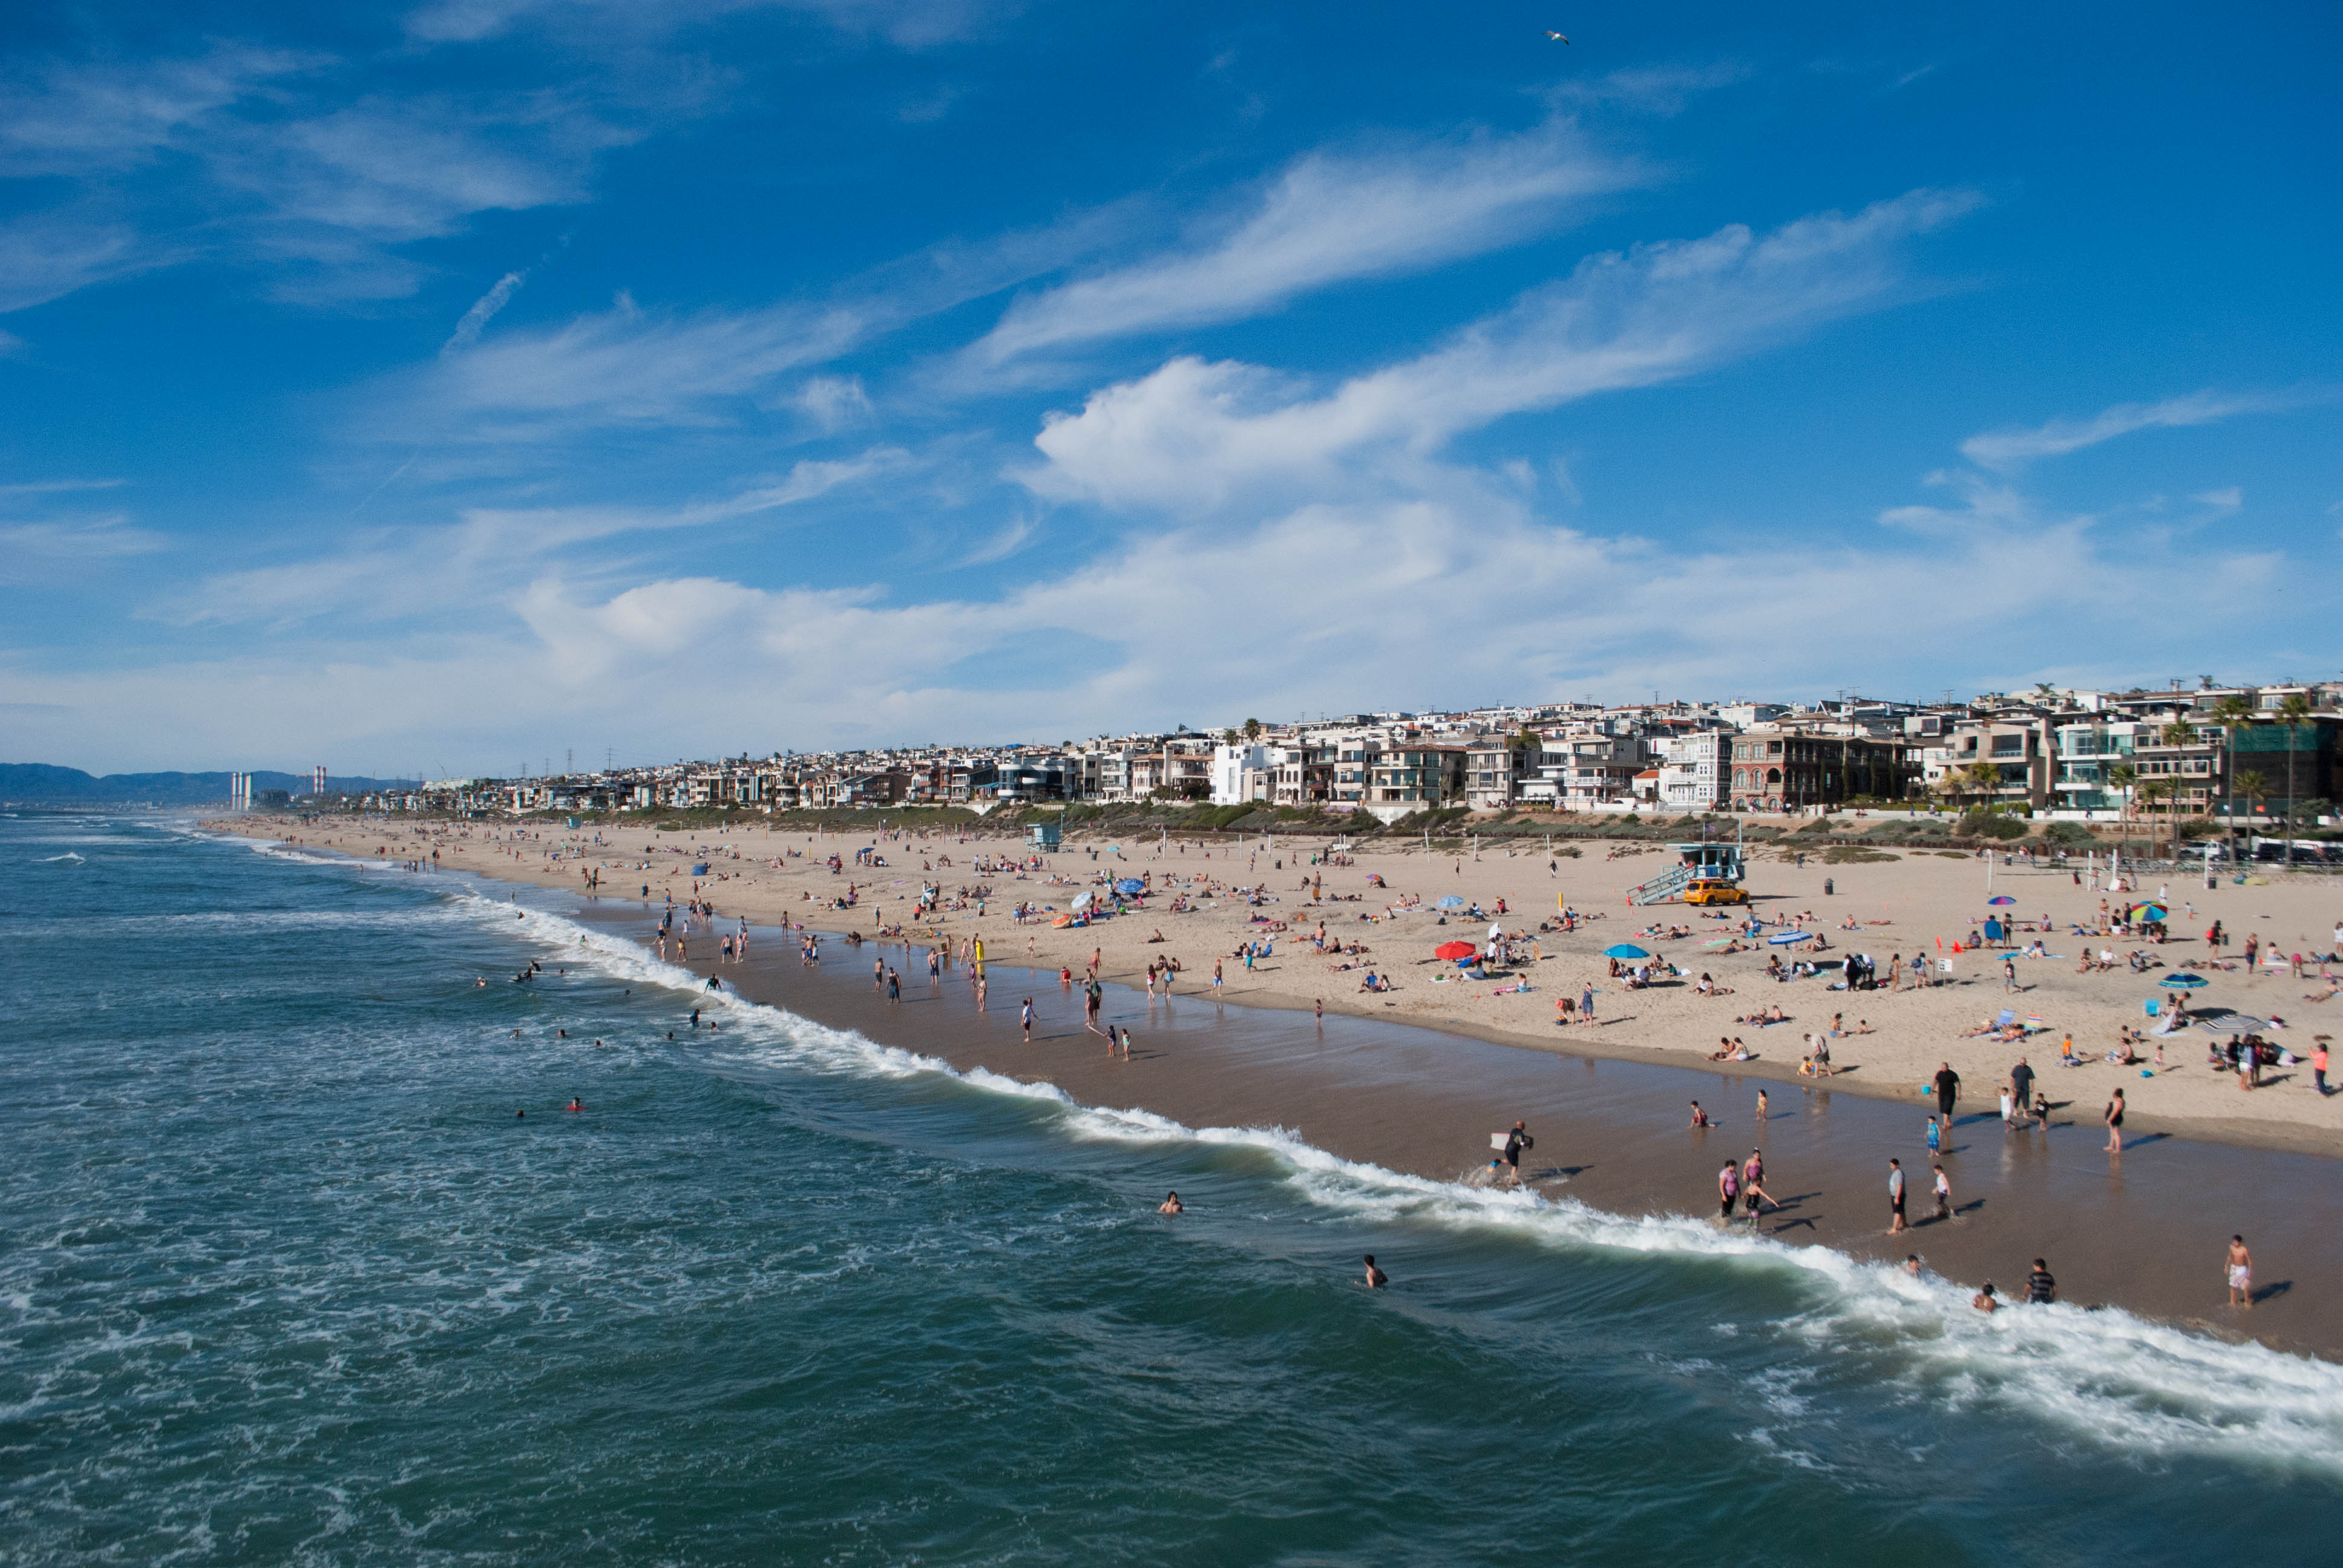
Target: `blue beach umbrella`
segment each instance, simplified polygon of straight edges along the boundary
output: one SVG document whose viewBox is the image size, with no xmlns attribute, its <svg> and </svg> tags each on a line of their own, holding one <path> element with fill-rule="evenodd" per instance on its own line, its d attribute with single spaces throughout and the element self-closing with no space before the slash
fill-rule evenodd
<svg viewBox="0 0 2343 1568">
<path fill-rule="evenodd" d="M 1138 879 L 1123 879 L 1115 884 L 1117 890 L 1127 895 L 1138 895 L 1145 891 L 1145 883 Z"/>
<path fill-rule="evenodd" d="M 1767 939 L 1770 945 L 1793 944 L 1813 940 L 1813 933 L 1803 931 L 1792 931 L 1773 935 Z"/>
<path fill-rule="evenodd" d="M 706 863 L 695 864 L 691 869 L 690 874 L 695 877 L 704 877 L 709 874 L 710 869 L 709 865 Z"/>
<path fill-rule="evenodd" d="M 1651 956 L 1646 950 L 1629 943 L 1621 943 L 1604 950 L 1603 956 L 1613 959 L 1632 960 L 1647 958 Z"/>
<path fill-rule="evenodd" d="M 2012 906 L 2016 901 L 2012 896 L 2000 895 L 1987 899 L 1986 903 L 1990 906 Z"/>
<path fill-rule="evenodd" d="M 2204 987 L 2209 983 L 2203 976 L 2190 973 L 2176 973 L 2167 975 L 2157 983 L 2166 989 L 2191 990 Z"/>
<path fill-rule="evenodd" d="M 1459 909 L 1464 907 L 1465 900 L 1454 895 L 1448 895 L 1434 901 L 1434 907 L 1441 909 Z"/>
</svg>

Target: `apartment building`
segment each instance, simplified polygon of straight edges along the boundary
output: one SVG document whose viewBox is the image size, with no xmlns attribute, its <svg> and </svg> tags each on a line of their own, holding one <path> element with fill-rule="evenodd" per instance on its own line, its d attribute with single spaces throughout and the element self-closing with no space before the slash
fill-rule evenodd
<svg viewBox="0 0 2343 1568">
<path fill-rule="evenodd" d="M 1721 730 L 1672 737 L 1659 743 L 1656 787 L 1658 803 L 1677 813 L 1700 813 L 1713 810 L 1726 801 L 1731 777 L 1732 737 Z"/>
</svg>

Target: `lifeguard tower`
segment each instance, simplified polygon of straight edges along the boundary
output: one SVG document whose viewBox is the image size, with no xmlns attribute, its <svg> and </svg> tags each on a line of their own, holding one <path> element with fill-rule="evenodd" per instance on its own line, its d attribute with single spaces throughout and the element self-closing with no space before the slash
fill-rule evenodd
<svg viewBox="0 0 2343 1568">
<path fill-rule="evenodd" d="M 1738 885 L 1744 878 L 1744 864 L 1739 843 L 1681 843 L 1669 846 L 1680 857 L 1678 865 L 1629 890 L 1628 898 L 1632 905 L 1649 905 L 1676 900 L 1690 884 L 1696 881 Z"/>
<path fill-rule="evenodd" d="M 1026 839 L 1029 849 L 1037 851 L 1056 851 L 1061 848 L 1061 824 L 1054 821 L 1028 825 Z"/>
</svg>

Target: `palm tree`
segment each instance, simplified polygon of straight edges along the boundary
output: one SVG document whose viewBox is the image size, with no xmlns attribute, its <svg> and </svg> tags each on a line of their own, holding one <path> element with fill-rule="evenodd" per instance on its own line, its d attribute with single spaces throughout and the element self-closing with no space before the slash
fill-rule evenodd
<svg viewBox="0 0 2343 1568">
<path fill-rule="evenodd" d="M 2306 723 L 2314 713 L 2314 706 L 2305 693 L 2296 692 L 2285 697 L 2277 710 L 2279 720 L 2287 726 L 2288 770 L 2286 778 L 2287 798 L 2288 802 L 2286 863 L 2290 869 L 2292 861 L 2292 822 L 2295 804 L 2299 796 L 2295 771 L 2296 728 Z"/>
<path fill-rule="evenodd" d="M 2136 792 L 2137 799 L 2151 807 L 2165 800 L 2174 793 L 2175 788 L 2173 781 L 2160 778 L 2155 778 L 2139 786 Z M 2150 859 L 2156 858 L 2157 841 L 2156 823 L 2150 819 Z"/>
<path fill-rule="evenodd" d="M 2217 699 L 2211 710 L 2211 722 L 2224 731 L 2227 751 L 2224 774 L 2227 801 L 2226 811 L 2231 849 L 2234 854 L 2234 815 L 2236 757 L 2235 741 L 2237 730 L 2251 723 L 2256 713 L 2251 702 L 2240 694 L 2234 693 Z"/>
<path fill-rule="evenodd" d="M 2261 815 L 2259 802 L 2266 799 L 2269 791 L 2269 782 L 2265 775 L 2258 770 L 2248 769 L 2237 775 L 2234 788 L 2247 798 L 2250 817 Z"/>
<path fill-rule="evenodd" d="M 2112 788 L 2121 793 L 2120 819 L 2126 826 L 2127 831 L 2134 789 L 2138 781 L 2139 775 L 2136 765 L 2127 762 L 2117 762 L 2108 767 L 2106 773 L 2106 781 Z"/>
<path fill-rule="evenodd" d="M 1946 785 L 1956 801 L 1974 794 L 1985 804 L 1991 804 L 2001 781 L 1999 767 L 1993 763 L 1980 760 L 1947 771 Z"/>
</svg>

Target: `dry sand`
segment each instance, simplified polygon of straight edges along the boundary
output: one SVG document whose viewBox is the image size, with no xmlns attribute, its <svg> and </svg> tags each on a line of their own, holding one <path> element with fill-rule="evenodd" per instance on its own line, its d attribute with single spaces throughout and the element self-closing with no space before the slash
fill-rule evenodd
<svg viewBox="0 0 2343 1568">
<path fill-rule="evenodd" d="M 1795 1080 L 1805 1035 L 1842 1013 L 1850 1034 L 1832 1041 L 1835 1091 L 1921 1103 L 1922 1085 L 1946 1060 L 1964 1079 L 1964 1111 L 1992 1108 L 1996 1085 L 2022 1050 L 2050 1095 L 2088 1116 L 2119 1086 L 2131 1105 L 2126 1129 L 2321 1153 L 2343 1153 L 2343 1102 L 2313 1093 L 2308 1067 L 2271 1069 L 2258 1092 L 2204 1065 L 2210 1033 L 2194 1029 L 2165 1041 L 2165 1071 L 2100 1061 L 2122 1026 L 2139 1026 L 2161 973 L 2077 973 L 2085 939 L 2066 933 L 2071 922 L 2096 920 L 2105 894 L 2056 871 L 1996 866 L 1992 883 L 2021 920 L 2049 916 L 2048 958 L 2016 958 L 2020 991 L 2005 995 L 2001 952 L 1952 953 L 1987 911 L 1985 862 L 1926 853 L 1836 867 L 1757 858 L 1747 879 L 1756 912 L 1770 920 L 1809 910 L 1834 959 L 1851 950 L 1873 956 L 1884 978 L 1890 955 L 1951 958 L 1951 982 L 1923 990 L 1833 992 L 1826 979 L 1769 980 L 1766 950 L 1704 951 L 1731 924 L 1679 904 L 1629 908 L 1624 890 L 1673 863 L 1663 850 L 1609 858 L 1599 842 L 1553 862 L 1525 848 L 1433 857 L 1400 845 L 1359 849 L 1349 865 L 1306 865 L 1328 839 L 1150 843 L 1072 839 L 1038 870 L 978 872 L 978 857 L 1022 857 L 1016 839 L 953 830 L 893 838 L 740 826 L 670 835 L 642 823 L 580 831 L 493 823 L 320 823 L 248 818 L 213 824 L 244 835 L 272 834 L 369 859 L 429 859 L 447 869 L 576 890 L 598 870 L 602 903 L 690 898 L 694 863 L 710 864 L 699 890 L 726 920 L 746 915 L 769 950 L 780 922 L 870 935 L 900 922 L 913 943 L 981 938 L 990 963 L 1084 970 L 1097 950 L 1102 977 L 1137 984 L 1151 960 L 1177 958 L 1181 994 L 1204 990 L 1219 960 L 1229 1002 L 1356 1013 L 1537 1049 L 1702 1067 L 1722 1036 L 1738 1036 L 1757 1057 L 1740 1074 Z M 2266 872 L 2246 887 L 2149 878 L 2142 893 L 2170 892 L 2172 940 L 2147 950 L 2169 967 L 2209 960 L 2202 931 L 2217 917 L 2237 944 L 2251 933 L 2288 953 L 2327 953 L 2343 908 L 2343 886 L 2318 875 Z M 2343 1005 L 2310 1000 L 2324 984 L 2243 968 L 2237 946 L 2190 1005 L 2285 1020 L 2270 1037 L 2305 1054 Z M 1489 921 L 1441 918 L 1428 905 L 1450 894 L 1490 910 L 1504 900 L 1503 927 L 1539 942 L 1525 993 L 1500 992 L 1501 981 L 1447 980 L 1431 951 L 1441 941 L 1485 938 Z M 1150 879 L 1143 910 L 1072 930 L 1011 919 L 1020 900 L 1061 911 L 1111 876 Z M 1674 961 L 1685 981 L 1631 991 L 1608 976 L 1602 949 L 1626 940 Z M 1361 992 L 1362 972 L 1307 945 L 1322 923 L 1397 983 L 1389 996 Z M 2045 1026 L 2022 1047 L 1962 1035 L 2006 1007 Z M 1556 998 L 1594 987 L 1597 1023 L 1557 1027 Z M 910 912 L 923 881 L 942 888 L 943 908 L 923 921 Z M 1535 930 L 1565 904 L 1589 918 L 1569 934 Z M 1248 973 L 1234 950 L 1269 934 L 1274 952 Z M 2068 1031 L 2088 1065 L 2060 1070 L 2057 1045 Z M 1768 1028 L 1734 1021 L 1771 1004 L 1789 1018 Z M 1732 994 L 1702 997 L 1693 982 L 1704 970 Z M 1641 935 L 1653 922 L 1692 930 L 1684 940 Z M 856 867 L 855 850 L 875 846 L 884 867 Z M 2098 936 L 2120 959 L 2137 943 Z M 1426 908 L 1395 914 L 1391 907 L 1412 895 Z M 1230 890 L 1262 887 L 1258 907 Z M 1173 914 L 1178 891 L 1201 907 Z"/>
</svg>

